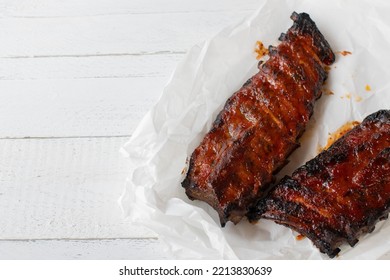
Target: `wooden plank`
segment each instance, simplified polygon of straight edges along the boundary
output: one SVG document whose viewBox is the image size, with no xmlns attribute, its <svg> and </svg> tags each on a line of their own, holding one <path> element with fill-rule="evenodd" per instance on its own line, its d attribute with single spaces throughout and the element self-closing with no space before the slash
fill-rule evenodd
<svg viewBox="0 0 390 280">
<path fill-rule="evenodd" d="M 113 78 L 160 77 L 169 77 L 175 68 L 176 64 L 183 58 L 184 54 L 166 54 L 162 53 L 154 55 L 110 55 L 92 56 L 50 57 L 28 58 L 0 58 L 0 87 L 1 85 L 1 80 L 6 80 L 67 79 Z"/>
<path fill-rule="evenodd" d="M 189 0 L 166 0 L 162 1 L 158 0 L 114 0 L 116 1 L 108 0 L 69 0 L 65 1 L 59 0 L 45 0 L 23 1 L 23 2 L 12 0 L 2 0 L 0 3 L 0 17 L 67 17 L 90 16 L 98 16 L 124 14 L 168 13 L 178 13 L 220 11 L 236 11 L 256 9 L 259 5 L 259 0 L 212 0 L 214 1 L 202 0 L 193 1 Z"/>
<path fill-rule="evenodd" d="M 144 15 L 91 17 L 81 18 L 10 18 L 0 19 L 5 25 L 0 24 L 0 35 L 5 41 L 0 46 L 0 80 L 1 101 L 0 106 L 0 117 L 3 121 L 0 131 L 0 137 L 52 137 L 119 135 L 129 135 L 161 93 L 178 60 L 183 56 L 184 50 L 171 50 L 170 46 L 162 46 L 157 43 L 150 42 L 148 38 L 158 37 L 163 44 L 170 41 L 173 45 L 182 44 L 188 38 L 185 48 L 192 46 L 200 37 L 204 39 L 234 21 L 234 17 L 242 18 L 237 12 L 232 18 L 225 13 L 202 13 L 204 20 L 193 13 L 165 14 L 148 14 L 154 24 L 147 25 L 154 30 L 146 32 L 140 28 Z M 174 32 L 175 28 L 187 28 L 195 33 L 187 32 L 182 36 Z M 164 30 L 155 36 L 154 25 Z M 138 45 L 138 50 L 133 49 L 134 53 L 130 49 Z M 153 52 L 143 48 L 153 48 Z M 185 23 L 178 25 L 176 21 Z M 23 51 L 18 51 L 19 46 Z"/>
<path fill-rule="evenodd" d="M 116 260 L 169 259 L 169 256 L 162 251 L 163 247 L 157 239 L 108 239 L 104 240 L 34 240 L 0 241 L 0 260 L 50 260 L 54 259 L 61 260 Z"/>
<path fill-rule="evenodd" d="M 0 241 L 0 260 L 17 260 L 21 259 L 34 260 L 48 260 L 52 259 L 79 260 L 113 260 L 111 259 L 119 260 L 126 259 L 131 260 L 156 259 L 174 259 L 169 253 L 164 252 L 164 248 L 158 239 L 108 239 L 106 240 L 34 240 Z M 390 253 L 381 256 L 381 260 L 390 260 Z"/>
<path fill-rule="evenodd" d="M 0 81 L 1 100 L 0 105 L 0 118 L 2 122 L 0 129 L 0 138 L 47 137 L 130 135 L 145 113 L 149 110 L 151 105 L 157 100 L 169 78 L 151 77 L 130 78 L 82 79 L 60 80 L 55 79 L 49 80 Z"/>
<path fill-rule="evenodd" d="M 124 54 L 153 54 L 163 52 L 181 53 L 186 51 L 197 42 L 203 41 L 224 28 L 241 20 L 252 12 L 248 11 L 223 11 L 221 12 L 184 13 L 150 14 L 112 15 L 98 17 L 40 18 L 0 18 L 0 37 L 3 41 L 0 45 L 0 57 L 22 57 L 75 56 L 106 55 L 113 54 L 117 55 Z"/>
<path fill-rule="evenodd" d="M 104 238 L 156 237 L 153 233 L 141 227 L 133 226 L 123 220 L 121 211 L 118 201 L 124 187 L 128 169 L 127 162 L 119 152 L 120 147 L 129 139 L 125 137 L 108 137 L 102 138 L 40 139 L 0 140 L 0 214 L 0 239 Z"/>
</svg>

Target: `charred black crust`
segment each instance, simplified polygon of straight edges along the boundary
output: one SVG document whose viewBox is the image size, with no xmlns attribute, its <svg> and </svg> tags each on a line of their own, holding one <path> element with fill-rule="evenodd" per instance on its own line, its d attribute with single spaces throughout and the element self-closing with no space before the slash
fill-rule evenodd
<svg viewBox="0 0 390 280">
<path fill-rule="evenodd" d="M 196 187 L 195 184 L 196 183 L 192 180 L 192 176 L 188 176 L 193 173 L 194 162 L 196 159 L 196 158 L 195 154 L 192 154 L 189 160 L 187 173 L 185 179 L 181 182 L 181 186 L 186 190 L 190 188 Z"/>
<path fill-rule="evenodd" d="M 305 170 L 307 173 L 307 174 L 312 176 L 318 174 L 323 171 L 324 167 L 322 163 L 316 158 L 312 158 L 314 159 L 309 160 L 306 164 L 301 167 L 296 171 L 293 173 L 297 173 L 301 171 L 301 170 Z"/>
<path fill-rule="evenodd" d="M 258 63 L 257 68 L 260 70 L 262 66 L 264 63 L 263 59 L 262 61 L 261 59 Z"/>
<path fill-rule="evenodd" d="M 245 87 L 251 84 L 252 82 L 252 77 L 248 79 L 243 85 L 243 87 Z"/>
<path fill-rule="evenodd" d="M 297 190 L 301 188 L 301 185 L 295 180 L 288 176 L 285 176 L 281 181 L 280 183 L 283 184 L 284 187 L 292 189 Z"/>
<path fill-rule="evenodd" d="M 312 240 L 313 244 L 319 249 L 321 253 L 327 254 L 331 258 L 335 257 L 340 252 L 339 245 L 348 238 L 339 233 L 325 226 L 321 228 L 322 232 L 322 238 L 318 238 L 315 232 L 310 227 L 301 225 L 304 224 L 309 224 L 313 221 L 301 220 L 302 215 L 308 210 L 302 206 L 294 202 L 283 200 L 279 198 L 272 197 L 271 199 L 265 200 L 259 202 L 255 211 L 248 216 L 248 220 L 252 222 L 255 221 L 261 217 L 262 218 L 273 220 L 278 224 L 283 225 L 294 230 L 302 235 L 307 237 Z M 290 188 L 300 188 L 299 184 L 290 178 L 288 177 L 282 180 L 284 181 L 283 187 Z M 351 244 L 355 245 L 359 240 L 356 239 L 350 239 Z"/>
<path fill-rule="evenodd" d="M 188 177 L 190 176 L 186 176 L 186 178 L 182 181 L 181 186 L 186 189 L 191 187 L 193 185 L 192 180 Z"/>
<path fill-rule="evenodd" d="M 294 22 L 293 26 L 290 29 L 290 31 L 295 32 L 299 34 L 308 34 L 313 38 L 313 42 L 319 53 L 319 57 L 324 64 L 328 65 L 332 64 L 335 60 L 335 56 L 329 44 L 321 33 L 318 29 L 314 21 L 310 17 L 307 13 L 300 13 L 292 12 L 291 18 Z"/>
<path fill-rule="evenodd" d="M 277 54 L 277 47 L 270 45 L 268 48 L 269 55 L 272 56 L 278 55 Z"/>
<path fill-rule="evenodd" d="M 278 199 L 269 198 L 267 193 L 263 198 L 258 200 L 255 206 L 250 208 L 247 214 L 247 219 L 251 222 L 257 221 L 261 218 L 264 213 L 271 209 L 276 208 L 281 208 L 285 209 L 289 206 L 293 208 L 288 211 L 296 210 L 297 204 L 290 204 Z M 283 185 L 283 187 L 297 190 L 301 188 L 300 184 L 289 176 L 284 176 L 281 180 L 278 185 Z M 271 186 L 268 190 L 272 190 Z"/>
<path fill-rule="evenodd" d="M 389 122 L 390 118 L 390 110 L 380 110 L 376 112 L 371 114 L 365 118 L 363 122 L 369 122 L 379 120 L 383 122 Z"/>
<path fill-rule="evenodd" d="M 216 117 L 216 118 L 213 123 L 213 125 L 210 131 L 211 132 L 215 131 L 217 128 L 223 126 L 224 122 L 223 117 L 222 118 L 223 111 L 219 112 L 217 116 Z M 229 105 L 225 104 L 225 107 Z"/>
</svg>

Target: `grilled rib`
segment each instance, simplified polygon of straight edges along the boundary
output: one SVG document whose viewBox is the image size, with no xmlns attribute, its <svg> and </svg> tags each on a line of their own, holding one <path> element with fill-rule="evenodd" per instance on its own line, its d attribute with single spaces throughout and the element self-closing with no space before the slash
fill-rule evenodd
<svg viewBox="0 0 390 280">
<path fill-rule="evenodd" d="M 289 227 L 312 240 L 321 252 L 333 257 L 340 252 L 339 246 L 346 242 L 353 246 L 358 242 L 358 237 L 364 233 L 373 231 L 376 223 L 380 220 L 386 218 L 390 210 L 390 110 L 383 110 L 370 115 L 359 125 L 355 127 L 332 145 L 329 149 L 321 153 L 294 172 L 291 177 L 285 177 L 269 194 L 265 200 L 260 201 L 255 211 L 248 215 L 250 219 L 266 218 Z"/>
<path fill-rule="evenodd" d="M 259 66 L 259 72 L 247 81 L 242 88 L 230 97 L 216 119 L 211 129 L 191 156 L 187 175 L 182 184 L 189 198 L 205 201 L 218 212 L 222 227 L 229 220 L 236 223 L 245 215 L 250 207 L 261 197 L 273 179 L 273 174 L 285 165 L 287 156 L 298 146 L 297 140 L 304 130 L 305 126 L 313 112 L 314 101 L 321 96 L 321 88 L 327 76 L 324 66 L 333 63 L 335 57 L 329 45 L 308 15 L 304 13 L 298 14 L 294 12 L 291 17 L 294 23 L 287 33 L 280 36 L 281 42 L 278 47 L 269 47 L 269 60 Z"/>
</svg>

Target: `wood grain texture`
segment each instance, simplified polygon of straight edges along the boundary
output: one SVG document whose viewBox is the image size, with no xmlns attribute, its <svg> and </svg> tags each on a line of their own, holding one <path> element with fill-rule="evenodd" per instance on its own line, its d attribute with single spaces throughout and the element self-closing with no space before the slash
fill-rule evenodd
<svg viewBox="0 0 390 280">
<path fill-rule="evenodd" d="M 98 17 L 71 17 L 63 18 L 59 17 L 49 18 L 0 18 L 0 38 L 4 38 L 0 47 L 0 57 L 13 57 L 20 58 L 24 57 L 49 56 L 61 57 L 67 55 L 82 56 L 94 54 L 149 54 L 158 53 L 162 51 L 175 53 L 187 51 L 191 46 L 198 42 L 203 41 L 227 26 L 235 23 L 247 15 L 250 11 L 220 11 L 222 12 L 202 13 L 144 14 L 122 15 L 110 15 Z"/>
<path fill-rule="evenodd" d="M 96 238 L 107 238 L 156 237 L 151 232 L 124 221 L 118 201 L 124 186 L 127 174 L 127 162 L 118 151 L 122 144 L 129 139 L 125 137 L 106 137 L 102 138 L 40 139 L 0 140 L 0 214 L 0 239 Z"/>
<path fill-rule="evenodd" d="M 195 1 L 191 0 L 130 0 L 69 0 L 65 1 L 59 0 L 0 0 L 0 16 L 5 18 L 14 17 L 36 18 L 43 17 L 80 17 L 95 16 L 131 14 L 152 14 L 175 13 L 217 12 L 224 11 L 238 11 L 253 10 L 261 4 L 262 0 L 244 0 L 240 1 L 234 0 L 215 0 L 211 1 L 205 0 L 199 0 Z"/>
<path fill-rule="evenodd" d="M 168 259 L 171 257 L 163 252 L 163 247 L 157 239 L 109 239 L 91 240 L 86 239 L 82 240 L 28 240 L 6 241 L 0 241 L 0 260 L 65 260 L 71 259 L 76 260 L 117 260 Z"/>
<path fill-rule="evenodd" d="M 93 79 L 116 78 L 141 78 L 146 77 L 150 78 L 163 77 L 168 78 L 174 70 L 177 63 L 183 58 L 184 54 L 178 54 L 166 52 L 162 52 L 151 55 L 131 55 L 123 54 L 109 55 L 73 56 L 49 57 L 17 58 L 0 58 L 0 83 L 5 80 L 36 80 L 67 79 Z"/>
</svg>

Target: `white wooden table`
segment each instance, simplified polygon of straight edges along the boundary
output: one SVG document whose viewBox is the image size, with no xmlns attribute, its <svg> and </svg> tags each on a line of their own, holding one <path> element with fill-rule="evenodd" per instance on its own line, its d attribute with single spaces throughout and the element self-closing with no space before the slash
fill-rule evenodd
<svg viewBox="0 0 390 280">
<path fill-rule="evenodd" d="M 209 38 L 226 26 L 235 23 L 257 9 L 260 0 L 160 0 L 0 0 L 0 255 L 0 259 L 130 259 L 170 258 L 162 254 L 158 237 L 146 229 L 134 226 L 123 221 L 118 203 L 127 175 L 127 162 L 119 152 L 120 147 L 127 141 L 137 124 L 158 98 L 178 62 L 193 45 Z"/>
<path fill-rule="evenodd" d="M 170 258 L 161 252 L 161 246 L 156 235 L 145 229 L 124 222 L 118 203 L 127 175 L 127 162 L 119 152 L 120 147 L 126 142 L 142 117 L 157 100 L 177 63 L 191 46 L 212 36 L 221 29 L 238 21 L 255 11 L 263 0 L 66 0 L 0 0 L 0 238 L 0 259 L 151 259 Z"/>
</svg>

